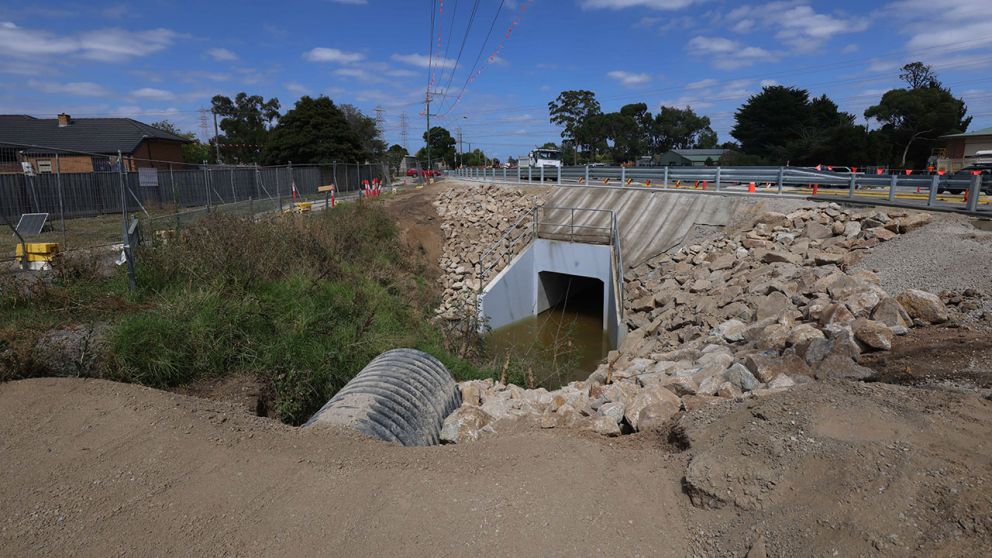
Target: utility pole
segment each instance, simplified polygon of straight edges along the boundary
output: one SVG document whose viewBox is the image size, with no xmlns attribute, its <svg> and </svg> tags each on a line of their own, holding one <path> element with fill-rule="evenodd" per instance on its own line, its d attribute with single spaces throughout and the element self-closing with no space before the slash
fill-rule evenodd
<svg viewBox="0 0 992 558">
<path fill-rule="evenodd" d="M 400 114 L 400 123 L 399 121 L 401 139 L 403 148 L 408 151 L 408 124 L 406 111 Z"/>
<path fill-rule="evenodd" d="M 382 131 L 382 127 L 384 123 L 384 115 L 385 109 L 383 109 L 381 105 L 377 105 L 374 110 L 375 114 L 376 114 L 375 119 L 376 125 L 380 132 Z"/>
<path fill-rule="evenodd" d="M 209 135 L 208 122 L 207 115 L 208 109 L 204 108 L 199 109 L 200 117 L 200 126 L 202 137 L 205 142 L 209 142 Z"/>
<path fill-rule="evenodd" d="M 426 124 L 427 130 L 425 136 L 426 142 L 427 164 L 428 162 L 427 168 L 432 171 L 431 156 L 431 133 L 430 120 L 431 112 L 430 114 L 431 93 L 428 89 L 425 96 L 426 110 L 425 114 L 426 116 Z"/>
<path fill-rule="evenodd" d="M 216 112 L 211 108 L 211 112 L 213 116 L 214 130 L 214 138 L 216 158 L 218 165 L 222 162 L 220 153 L 219 144 L 219 135 Z"/>
<path fill-rule="evenodd" d="M 456 129 L 458 140 L 459 165 L 460 167 L 463 162 L 463 151 L 462 134 L 462 130 L 459 126 Z"/>
</svg>

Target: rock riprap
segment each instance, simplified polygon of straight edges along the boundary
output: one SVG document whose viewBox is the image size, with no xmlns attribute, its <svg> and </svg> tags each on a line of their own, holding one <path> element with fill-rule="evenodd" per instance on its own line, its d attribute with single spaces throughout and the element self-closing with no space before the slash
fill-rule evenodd
<svg viewBox="0 0 992 558">
<path fill-rule="evenodd" d="M 831 204 L 801 209 L 788 214 L 766 213 L 749 229 L 655 257 L 627 272 L 625 315 L 630 330 L 621 346 L 584 382 L 573 382 L 557 390 L 527 389 L 486 380 L 462 383 L 463 389 L 480 395 L 464 402 L 483 411 L 488 420 L 477 420 L 479 414 L 467 411 L 449 417 L 452 443 L 495 433 L 521 419 L 533 420 L 545 428 L 580 427 L 609 436 L 660 427 L 682 412 L 720 401 L 769 395 L 822 378 L 872 379 L 876 372 L 855 362 L 862 352 L 890 350 L 894 336 L 906 334 L 911 327 L 954 320 L 953 314 L 937 295 L 911 289 L 901 293 L 886 293 L 872 271 L 847 271 L 868 249 L 929 223 L 931 215 L 897 210 L 847 209 Z M 446 209 L 480 217 L 488 203 L 481 201 L 467 202 L 470 209 L 462 209 L 457 193 L 443 202 Z M 487 234 L 494 235 L 514 217 L 506 215 Z M 520 193 L 507 194 L 522 206 L 531 205 Z M 453 240 L 453 253 L 471 254 L 467 248 Z M 447 268 L 459 263 L 452 255 Z M 484 424 L 475 432 L 470 426 Z"/>
</svg>

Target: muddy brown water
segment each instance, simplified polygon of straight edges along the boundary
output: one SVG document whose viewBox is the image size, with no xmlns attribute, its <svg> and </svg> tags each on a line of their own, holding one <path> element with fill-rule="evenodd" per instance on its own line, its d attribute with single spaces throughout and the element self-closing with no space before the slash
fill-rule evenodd
<svg viewBox="0 0 992 558">
<path fill-rule="evenodd" d="M 602 302 L 595 296 L 571 298 L 539 314 L 491 331 L 485 338 L 487 352 L 499 362 L 503 362 L 508 354 L 516 363 L 524 362 L 533 367 L 535 381 L 538 386 L 553 389 L 565 385 L 571 381 L 585 380 L 596 368 L 609 351 L 608 333 L 603 329 Z"/>
</svg>

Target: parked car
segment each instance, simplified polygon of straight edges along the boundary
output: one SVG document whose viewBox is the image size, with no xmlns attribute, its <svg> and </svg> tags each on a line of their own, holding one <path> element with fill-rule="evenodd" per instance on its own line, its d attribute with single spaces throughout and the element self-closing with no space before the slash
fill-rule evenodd
<svg viewBox="0 0 992 558">
<path fill-rule="evenodd" d="M 414 177 L 419 176 L 419 170 L 415 168 L 411 168 L 406 171 L 406 176 L 410 177 Z"/>
<path fill-rule="evenodd" d="M 943 176 L 938 185 L 938 192 L 941 193 L 947 192 L 953 194 L 962 194 L 966 189 L 970 188 L 970 183 L 976 173 L 980 174 L 982 178 L 981 192 L 985 194 L 992 194 L 992 164 L 977 164 L 963 168 L 952 174 Z M 949 184 L 953 180 L 957 184 Z"/>
</svg>

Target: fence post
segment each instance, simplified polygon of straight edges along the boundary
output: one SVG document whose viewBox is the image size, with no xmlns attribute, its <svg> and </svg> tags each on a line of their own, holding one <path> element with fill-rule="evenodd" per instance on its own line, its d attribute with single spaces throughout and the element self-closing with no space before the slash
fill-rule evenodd
<svg viewBox="0 0 992 558">
<path fill-rule="evenodd" d="M 664 172 L 663 187 L 667 189 L 669 186 L 669 167 L 667 164 L 664 168 Z"/>
<path fill-rule="evenodd" d="M 935 205 L 938 191 L 939 181 L 939 176 L 935 174 L 932 177 L 928 198 L 927 207 L 934 207 Z"/>
<path fill-rule="evenodd" d="M 966 210 L 970 212 L 977 212 L 977 207 L 981 193 L 981 186 L 983 178 L 982 174 L 978 174 L 973 176 L 968 199 L 966 205 Z"/>
<path fill-rule="evenodd" d="M 253 163 L 254 167 L 254 189 L 253 193 L 254 195 L 249 198 L 253 200 L 259 196 L 259 182 L 260 178 L 259 173 L 258 166 L 257 162 Z"/>
<path fill-rule="evenodd" d="M 128 269 L 129 288 L 133 291 L 137 289 L 133 259 L 131 251 L 127 217 L 127 201 L 124 164 L 121 151 L 118 149 L 118 166 L 120 185 L 120 193 L 122 208 L 122 231 L 123 249 Z"/>
<path fill-rule="evenodd" d="M 209 168 L 204 168 L 204 180 L 206 196 L 206 203 L 207 213 L 209 214 L 211 210 L 211 206 L 210 177 L 210 172 Z"/>
<path fill-rule="evenodd" d="M 895 200 L 896 192 L 898 181 L 898 175 L 893 173 L 890 177 L 890 184 L 888 196 L 888 201 L 892 202 Z"/>
<path fill-rule="evenodd" d="M 236 204 L 238 200 L 237 197 L 234 182 L 234 168 L 230 168 L 230 183 L 232 194 L 233 200 Z"/>
<path fill-rule="evenodd" d="M 280 175 L 278 167 L 274 168 L 276 179 L 276 185 L 278 205 L 278 212 L 281 213 L 282 211 L 282 207 L 281 184 Z"/>
<path fill-rule="evenodd" d="M 718 166 L 716 170 L 715 181 L 715 190 L 720 192 L 721 188 L 721 180 L 722 168 Z"/>
<path fill-rule="evenodd" d="M 66 227 L 65 223 L 63 195 L 61 179 L 60 160 L 59 154 L 55 153 L 56 163 L 56 176 L 58 196 L 63 247 L 64 250 L 68 249 Z M 26 261 L 27 256 L 26 251 L 24 255 Z"/>
<path fill-rule="evenodd" d="M 777 183 L 778 187 L 778 191 L 781 195 L 784 189 L 784 167 L 780 167 L 778 172 Z"/>
<path fill-rule="evenodd" d="M 850 177 L 848 197 L 853 198 L 855 194 L 856 184 L 856 175 L 852 172 Z"/>
</svg>

